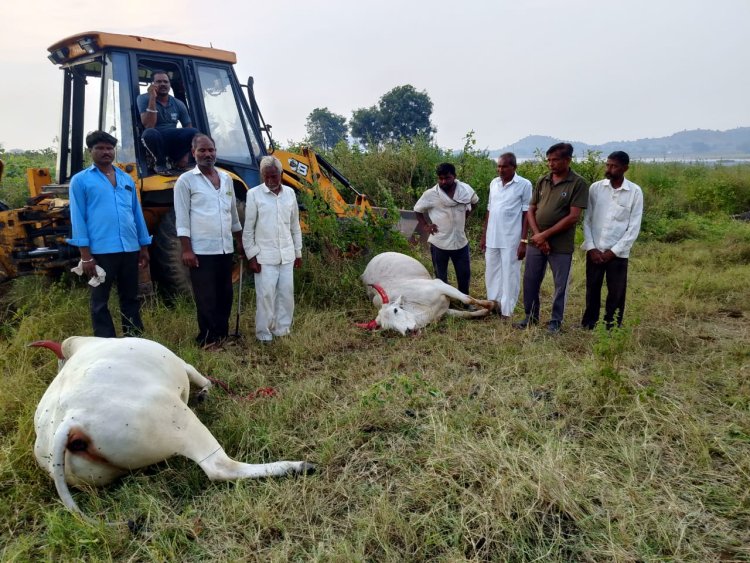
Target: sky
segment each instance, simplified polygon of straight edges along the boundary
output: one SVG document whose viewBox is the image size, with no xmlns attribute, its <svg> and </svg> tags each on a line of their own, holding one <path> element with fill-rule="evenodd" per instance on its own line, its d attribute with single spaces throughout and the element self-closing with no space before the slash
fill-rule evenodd
<svg viewBox="0 0 750 563">
<path fill-rule="evenodd" d="M 324 107 L 349 119 L 354 109 L 375 105 L 381 96 L 398 85 L 410 84 L 431 96 L 436 142 L 443 148 L 460 149 L 468 132 L 474 130 L 478 148 L 499 149 L 531 134 L 592 143 L 665 136 L 687 129 L 728 129 L 750 125 L 750 0 L 566 0 L 381 0 L 373 3 L 350 0 L 232 0 L 161 2 L 150 0 L 54 0 L 31 0 L 4 4 L 0 27 L 0 144 L 7 149 L 48 148 L 59 133 L 62 72 L 47 60 L 48 46 L 69 35 L 92 30 L 138 35 L 224 49 L 237 52 L 236 72 L 243 83 L 252 74 L 259 106 L 279 142 L 304 140 L 306 118 L 314 108 Z"/>
</svg>

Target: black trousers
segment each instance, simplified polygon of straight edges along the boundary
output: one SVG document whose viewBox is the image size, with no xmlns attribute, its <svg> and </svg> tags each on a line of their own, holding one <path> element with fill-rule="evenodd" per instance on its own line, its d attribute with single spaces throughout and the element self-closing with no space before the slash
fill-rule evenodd
<svg viewBox="0 0 750 563">
<path fill-rule="evenodd" d="M 96 287 L 92 288 L 90 295 L 90 304 L 92 323 L 95 337 L 117 337 L 112 317 L 108 308 L 108 302 L 112 286 L 116 281 L 121 314 L 122 331 L 124 336 L 139 336 L 143 331 L 143 324 L 139 313 L 140 305 L 137 295 L 138 291 L 138 265 L 139 251 L 101 254 L 93 254 L 97 264 L 106 272 L 105 282 Z"/>
<path fill-rule="evenodd" d="M 166 165 L 166 160 L 168 156 L 175 163 L 190 151 L 192 139 L 199 131 L 193 128 L 179 128 L 158 130 L 155 128 L 144 129 L 142 136 L 142 140 L 145 145 L 153 155 L 156 161 L 155 165 Z"/>
<path fill-rule="evenodd" d="M 449 261 L 452 261 L 455 269 L 458 289 L 463 293 L 468 295 L 470 286 L 470 260 L 469 245 L 459 249 L 453 250 L 443 250 L 431 244 L 431 256 L 436 278 L 437 278 L 448 284 L 448 267 Z"/>
<path fill-rule="evenodd" d="M 219 342 L 228 336 L 229 319 L 233 300 L 232 273 L 233 254 L 221 254 L 219 255 L 197 255 L 199 263 L 199 268 L 190 268 L 190 275 L 196 306 L 199 331 L 195 341 L 200 345 L 204 345 Z"/>
<path fill-rule="evenodd" d="M 616 321 L 617 326 L 621 326 L 624 313 L 627 283 L 628 258 L 615 258 L 605 264 L 595 264 L 587 254 L 586 263 L 586 306 L 581 323 L 586 328 L 593 328 L 599 319 L 601 302 L 601 293 L 603 282 L 606 277 L 607 291 L 604 320 L 608 328 L 612 327 Z"/>
</svg>

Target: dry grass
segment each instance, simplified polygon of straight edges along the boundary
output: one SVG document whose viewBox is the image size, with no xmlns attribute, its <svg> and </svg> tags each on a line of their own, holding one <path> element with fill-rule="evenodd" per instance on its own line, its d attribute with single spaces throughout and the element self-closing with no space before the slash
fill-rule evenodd
<svg viewBox="0 0 750 563">
<path fill-rule="evenodd" d="M 727 237 L 676 244 L 638 244 L 632 260 L 626 331 L 612 335 L 575 330 L 583 299 L 583 263 L 577 258 L 565 332 L 555 338 L 538 329 L 519 333 L 495 318 L 478 321 L 446 319 L 411 338 L 359 332 L 350 323 L 367 319 L 373 312 L 363 297 L 342 297 L 343 307 L 320 310 L 309 291 L 299 306 L 292 336 L 262 348 L 252 340 L 252 304 L 242 318 L 245 345 L 213 356 L 192 347 L 194 323 L 191 303 L 179 301 L 173 309 L 153 301 L 144 314 L 150 337 L 164 343 L 199 368 L 244 392 L 271 385 L 280 391 L 278 397 L 238 403 L 217 389 L 198 414 L 232 456 L 242 460 L 308 459 L 319 463 L 319 473 L 305 478 L 212 484 L 192 461 L 176 458 L 127 477 L 107 489 L 74 493 L 85 513 L 113 521 L 136 520 L 138 529 L 89 524 L 63 510 L 51 482 L 32 457 L 34 407 L 55 372 L 55 361 L 40 351 L 23 348 L 28 341 L 88 332 L 86 290 L 22 279 L 5 299 L 1 365 L 4 389 L 0 403 L 1 559 L 26 561 L 30 559 L 424 561 L 488 560 L 503 561 L 750 561 L 750 296 L 747 225 L 737 225 Z M 475 259 L 474 292 L 482 295 L 483 264 Z M 245 303 L 252 303 L 252 289 L 247 286 Z"/>
</svg>

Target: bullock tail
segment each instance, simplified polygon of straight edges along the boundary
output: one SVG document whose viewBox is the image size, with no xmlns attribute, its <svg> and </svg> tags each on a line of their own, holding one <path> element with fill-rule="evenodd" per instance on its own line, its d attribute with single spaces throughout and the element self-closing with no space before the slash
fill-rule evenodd
<svg viewBox="0 0 750 563">
<path fill-rule="evenodd" d="M 53 440 L 51 472 L 56 489 L 61 500 L 68 509 L 79 514 L 83 515 L 74 500 L 65 479 L 65 458 L 69 434 L 73 428 L 74 422 L 69 419 L 65 419 L 58 427 L 55 432 Z"/>
<path fill-rule="evenodd" d="M 72 512 L 76 513 L 93 526 L 102 523 L 84 514 L 77 505 L 73 498 L 65 478 L 65 463 L 66 451 L 69 445 L 69 437 L 71 433 L 75 431 L 76 425 L 71 419 L 65 419 L 57 429 L 53 438 L 52 459 L 52 465 L 51 470 L 54 483 L 58 494 L 64 505 Z M 107 526 L 126 526 L 132 530 L 137 528 L 136 522 L 130 520 L 126 521 L 103 522 Z"/>
</svg>

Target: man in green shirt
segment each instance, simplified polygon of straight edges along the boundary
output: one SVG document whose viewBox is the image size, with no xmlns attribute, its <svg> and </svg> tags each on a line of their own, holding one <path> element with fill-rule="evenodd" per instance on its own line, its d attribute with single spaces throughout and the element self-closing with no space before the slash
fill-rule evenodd
<svg viewBox="0 0 750 563">
<path fill-rule="evenodd" d="M 525 316 L 523 321 L 513 325 L 517 328 L 527 328 L 530 324 L 538 324 L 540 311 L 539 292 L 548 263 L 553 274 L 554 292 L 551 318 L 547 326 L 549 333 L 556 333 L 561 330 L 574 248 L 575 228 L 588 199 L 588 184 L 585 180 L 570 169 L 574 147 L 568 143 L 557 143 L 549 148 L 546 153 L 550 173 L 540 178 L 535 186 L 527 213 L 528 223 L 532 231 L 526 256 L 523 285 Z"/>
</svg>

